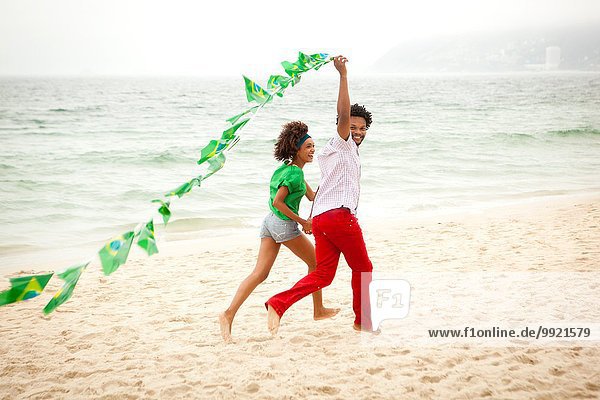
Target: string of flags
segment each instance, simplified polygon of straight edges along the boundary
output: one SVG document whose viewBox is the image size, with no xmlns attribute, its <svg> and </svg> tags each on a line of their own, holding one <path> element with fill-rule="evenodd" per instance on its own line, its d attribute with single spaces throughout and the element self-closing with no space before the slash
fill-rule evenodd
<svg viewBox="0 0 600 400">
<path fill-rule="evenodd" d="M 239 132 L 265 105 L 273 100 L 274 96 L 282 97 L 286 89 L 299 83 L 302 74 L 310 70 L 318 70 L 332 60 L 327 53 L 320 53 L 309 55 L 299 52 L 297 62 L 282 61 L 282 65 L 286 75 L 271 75 L 267 82 L 267 87 L 263 88 L 254 81 L 243 75 L 248 103 L 257 103 L 246 110 L 226 120 L 229 125 L 221 134 L 220 138 L 211 140 L 201 151 L 197 164 L 203 166 L 204 173 L 192 178 L 166 193 L 161 198 L 150 201 L 159 205 L 157 211 L 161 215 L 165 228 L 172 216 L 171 207 L 173 198 L 180 198 L 189 193 L 195 188 L 201 186 L 201 182 L 216 173 L 224 166 L 226 159 L 225 153 L 233 148 L 240 139 Z M 70 299 L 81 276 L 91 262 L 91 260 L 81 264 L 72 266 L 59 273 L 54 272 L 13 278 L 9 279 L 11 287 L 0 293 L 0 306 L 35 298 L 43 292 L 50 279 L 55 275 L 64 282 L 62 286 L 43 309 L 44 314 L 49 314 Z M 134 229 L 114 237 L 97 252 L 104 275 L 110 275 L 126 262 L 131 248 L 134 242 L 145 251 L 148 256 L 158 253 L 155 236 L 154 217 L 150 217 L 149 221 L 138 224 Z"/>
</svg>

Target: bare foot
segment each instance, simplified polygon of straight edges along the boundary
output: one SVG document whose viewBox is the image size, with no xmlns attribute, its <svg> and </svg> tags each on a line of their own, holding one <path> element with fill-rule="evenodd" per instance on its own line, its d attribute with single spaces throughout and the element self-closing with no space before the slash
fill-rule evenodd
<svg viewBox="0 0 600 400">
<path fill-rule="evenodd" d="M 273 337 L 277 334 L 279 326 L 280 326 L 280 318 L 276 311 L 269 305 L 268 306 L 268 318 L 267 322 L 268 328 Z"/>
<path fill-rule="evenodd" d="M 382 332 L 381 331 L 380 329 L 374 330 L 370 329 L 364 329 L 361 325 L 355 324 L 353 326 L 354 330 L 355 330 L 362 333 L 370 333 L 374 335 L 378 335 Z"/>
<path fill-rule="evenodd" d="M 340 311 L 340 308 L 328 308 L 322 307 L 322 308 L 314 313 L 314 320 L 321 320 L 333 317 L 334 316 Z"/>
<path fill-rule="evenodd" d="M 226 342 L 230 342 L 231 340 L 231 322 L 223 312 L 219 316 L 219 322 L 221 335 L 224 341 Z"/>
</svg>

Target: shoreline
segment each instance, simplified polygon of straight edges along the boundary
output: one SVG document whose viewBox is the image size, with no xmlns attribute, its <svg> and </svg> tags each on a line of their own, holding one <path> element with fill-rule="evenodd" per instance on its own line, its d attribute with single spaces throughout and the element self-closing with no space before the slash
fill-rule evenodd
<svg viewBox="0 0 600 400">
<path fill-rule="evenodd" d="M 424 224 L 431 225 L 456 221 L 465 222 L 512 215 L 521 216 L 528 214 L 533 210 L 539 212 L 543 210 L 547 212 L 557 208 L 565 207 L 578 203 L 588 203 L 600 200 L 600 192 L 590 191 L 585 193 L 565 194 L 537 197 L 528 197 L 517 200 L 510 200 L 487 203 L 479 203 L 471 206 L 414 212 L 409 212 L 392 220 L 380 217 L 365 218 L 361 219 L 359 210 L 359 219 L 366 237 L 373 233 L 385 233 L 398 228 Z M 249 250 L 257 250 L 259 245 L 258 234 L 258 227 L 225 228 L 218 230 L 210 229 L 185 232 L 165 232 L 161 224 L 157 224 L 157 244 L 160 252 L 152 257 L 172 257 L 180 255 L 191 255 L 214 250 L 226 250 L 232 248 L 232 242 L 235 246 Z M 18 274 L 51 271 L 58 272 L 76 264 L 91 260 L 90 268 L 99 267 L 97 252 L 104 243 L 99 241 L 80 246 L 76 250 L 66 251 L 66 249 L 44 249 L 0 254 L 0 276 L 6 277 Z M 147 256 L 133 243 L 128 261 L 142 262 Z M 209 232 L 216 236 L 210 237 L 200 237 Z"/>
<path fill-rule="evenodd" d="M 386 227 L 394 224 L 409 225 L 421 223 L 448 222 L 454 220 L 461 221 L 488 217 L 488 218 L 504 216 L 512 214 L 521 215 L 529 213 L 532 209 L 537 211 L 564 207 L 578 203 L 591 203 L 600 200 L 600 191 L 588 191 L 590 192 L 571 194 L 573 193 L 536 197 L 527 197 L 517 200 L 511 200 L 480 203 L 471 206 L 457 207 L 450 209 L 436 210 L 432 210 L 415 213 L 405 220 L 401 219 L 398 221 L 390 222 L 384 218 L 374 219 L 366 222 L 376 222 L 375 226 L 380 227 Z"/>
</svg>

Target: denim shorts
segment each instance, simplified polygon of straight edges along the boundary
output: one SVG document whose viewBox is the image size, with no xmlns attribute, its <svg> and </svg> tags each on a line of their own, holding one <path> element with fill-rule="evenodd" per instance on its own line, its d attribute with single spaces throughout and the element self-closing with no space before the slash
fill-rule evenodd
<svg viewBox="0 0 600 400">
<path fill-rule="evenodd" d="M 301 235 L 301 232 L 298 227 L 298 223 L 292 220 L 283 220 L 278 217 L 272 212 L 270 212 L 263 221 L 260 232 L 260 238 L 272 238 L 277 243 L 282 243 L 295 238 Z"/>
</svg>

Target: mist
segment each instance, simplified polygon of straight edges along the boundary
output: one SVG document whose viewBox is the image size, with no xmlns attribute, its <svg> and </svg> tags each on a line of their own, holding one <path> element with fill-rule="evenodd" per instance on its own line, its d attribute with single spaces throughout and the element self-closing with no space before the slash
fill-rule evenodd
<svg viewBox="0 0 600 400">
<path fill-rule="evenodd" d="M 600 2 L 583 0 L 577 1 L 426 1 L 416 4 L 379 1 L 326 2 L 310 0 L 287 5 L 272 0 L 254 3 L 235 1 L 212 2 L 208 5 L 192 1 L 91 1 L 61 0 L 55 1 L 10 0 L 0 2 L 0 75 L 199 75 L 238 75 L 242 72 L 266 74 L 276 69 L 279 62 L 285 59 L 295 59 L 297 51 L 343 54 L 349 58 L 354 72 L 369 72 L 377 61 L 396 46 L 436 38 L 449 38 L 458 35 L 473 37 L 522 29 L 560 28 L 600 22 Z"/>
</svg>

